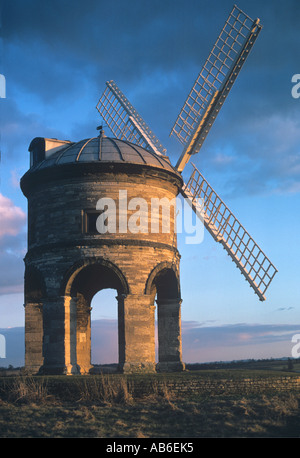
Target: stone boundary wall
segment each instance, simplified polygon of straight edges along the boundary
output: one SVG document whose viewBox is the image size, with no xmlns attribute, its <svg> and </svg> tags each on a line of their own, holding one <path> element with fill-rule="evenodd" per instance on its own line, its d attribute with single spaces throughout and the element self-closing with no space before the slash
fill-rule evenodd
<svg viewBox="0 0 300 458">
<path fill-rule="evenodd" d="M 162 394 L 167 393 L 177 397 L 191 395 L 191 396 L 200 394 L 209 395 L 247 394 L 256 393 L 279 392 L 296 391 L 300 390 L 300 377 L 285 376 L 281 377 L 252 378 L 234 379 L 220 379 L 204 378 L 184 380 L 184 377 L 180 380 L 159 380 L 139 381 L 134 381 L 134 392 L 137 396 L 155 392 L 156 391 Z"/>
<path fill-rule="evenodd" d="M 88 393 L 91 397 L 96 399 L 99 393 L 111 392 L 120 393 L 126 384 L 128 392 L 135 398 L 145 398 L 148 396 L 155 396 L 167 398 L 168 396 L 179 399 L 196 396 L 237 395 L 245 396 L 249 395 L 296 392 L 300 393 L 300 376 L 281 376 L 275 375 L 261 376 L 257 375 L 247 378 L 241 376 L 241 378 L 219 378 L 199 375 L 188 377 L 182 376 L 178 377 L 167 374 L 158 377 L 151 375 L 147 377 L 143 376 L 139 376 L 116 374 L 104 374 L 102 375 L 93 375 L 73 377 L 60 376 L 56 377 L 49 376 L 34 376 L 35 382 L 46 383 L 50 394 L 57 395 L 64 399 L 74 399 L 84 392 Z M 9 373 L 5 376 L 0 378 L 0 395 L 4 388 L 8 386 L 19 378 L 26 375 L 18 375 Z"/>
</svg>

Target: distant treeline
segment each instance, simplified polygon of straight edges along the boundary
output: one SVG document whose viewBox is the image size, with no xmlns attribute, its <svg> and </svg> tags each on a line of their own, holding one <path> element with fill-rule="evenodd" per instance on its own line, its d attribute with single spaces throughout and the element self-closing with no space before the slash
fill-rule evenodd
<svg viewBox="0 0 300 458">
<path fill-rule="evenodd" d="M 191 371 L 196 370 L 226 369 L 271 369 L 275 367 L 282 366 L 286 368 L 292 369 L 294 364 L 299 365 L 300 363 L 300 357 L 296 358 L 282 357 L 283 358 L 255 359 L 242 360 L 224 361 L 219 361 L 203 363 L 185 363 L 186 369 Z M 94 364 L 93 368 L 90 373 L 97 373 L 116 372 L 118 368 L 118 364 L 116 362 L 111 364 Z M 13 367 L 11 364 L 7 367 L 0 367 L 0 371 L 15 370 L 21 370 L 25 368 L 20 367 Z"/>
<path fill-rule="evenodd" d="M 287 365 L 291 369 L 294 362 L 300 362 L 300 358 L 297 359 L 285 357 L 276 359 L 272 358 L 268 359 L 254 359 L 244 360 L 224 361 L 220 361 L 204 363 L 186 363 L 186 369 L 191 370 L 199 370 L 222 369 L 239 369 L 237 368 L 246 369 L 271 369 L 273 366 L 281 364 L 282 365 Z"/>
</svg>

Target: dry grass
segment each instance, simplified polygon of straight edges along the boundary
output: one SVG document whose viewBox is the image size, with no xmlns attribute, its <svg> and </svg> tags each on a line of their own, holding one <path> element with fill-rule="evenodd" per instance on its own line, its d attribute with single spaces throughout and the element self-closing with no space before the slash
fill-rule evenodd
<svg viewBox="0 0 300 458">
<path fill-rule="evenodd" d="M 9 390 L 8 395 L 9 400 L 14 403 L 29 403 L 33 402 L 44 403 L 50 400 L 53 400 L 53 396 L 48 395 L 47 382 L 44 380 L 35 379 L 34 377 L 22 376 L 23 377 L 16 378 L 13 383 Z"/>
<path fill-rule="evenodd" d="M 119 378 L 115 380 L 108 375 L 101 374 L 100 378 L 93 377 L 84 379 L 84 384 L 79 379 L 78 388 L 80 395 L 78 402 L 86 402 L 101 401 L 109 404 L 113 402 L 122 403 L 131 403 L 133 400 L 133 390 L 132 381 L 131 383 L 124 378 Z"/>
<path fill-rule="evenodd" d="M 164 437 L 168 438 L 187 437 L 300 437 L 300 417 L 299 413 L 300 392 L 258 394 L 249 396 L 241 395 L 200 396 L 177 398 L 168 388 L 167 384 L 158 385 L 154 380 L 145 394 L 138 395 L 133 381 L 123 377 L 112 377 L 107 374 L 102 376 L 73 379 L 67 378 L 65 384 L 60 382 L 64 389 L 59 392 L 52 378 L 17 377 L 1 386 L 0 393 L 0 437 L 151 437 Z"/>
</svg>

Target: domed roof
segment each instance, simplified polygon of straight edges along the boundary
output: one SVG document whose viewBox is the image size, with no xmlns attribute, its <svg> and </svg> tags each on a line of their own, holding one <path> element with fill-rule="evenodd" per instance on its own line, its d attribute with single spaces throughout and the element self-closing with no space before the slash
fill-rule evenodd
<svg viewBox="0 0 300 458">
<path fill-rule="evenodd" d="M 66 142 L 52 153 L 45 150 L 43 155 L 40 160 L 33 162 L 30 172 L 64 164 L 101 162 L 102 163 L 128 163 L 144 165 L 152 167 L 164 169 L 177 174 L 177 172 L 172 166 L 168 157 L 163 155 L 159 155 L 127 141 L 100 135 L 100 136 L 79 141 L 75 143 Z M 32 151 L 35 149 L 35 145 L 42 140 L 38 138 L 32 141 L 29 150 Z"/>
</svg>

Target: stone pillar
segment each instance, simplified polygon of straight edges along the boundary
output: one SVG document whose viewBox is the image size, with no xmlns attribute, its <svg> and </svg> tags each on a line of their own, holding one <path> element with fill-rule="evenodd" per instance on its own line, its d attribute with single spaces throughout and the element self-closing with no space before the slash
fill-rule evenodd
<svg viewBox="0 0 300 458">
<path fill-rule="evenodd" d="M 40 369 L 43 364 L 43 304 L 40 302 L 27 302 L 24 304 L 25 310 L 25 366 L 26 372 L 31 373 L 37 373 Z"/>
<path fill-rule="evenodd" d="M 47 374 L 67 374 L 78 373 L 77 367 L 76 356 L 76 300 L 68 296 L 61 296 L 53 298 L 46 298 L 43 303 L 43 354 L 44 360 L 43 365 L 40 370 L 40 373 Z"/>
<path fill-rule="evenodd" d="M 154 312 L 155 308 L 151 303 L 150 296 L 130 294 L 126 296 L 118 296 L 119 346 L 119 368 L 123 373 L 140 372 L 155 372 L 155 347 L 154 324 Z"/>
<path fill-rule="evenodd" d="M 119 368 L 122 372 L 123 370 L 123 366 L 125 362 L 125 319 L 124 306 L 124 302 L 126 298 L 126 294 L 121 294 L 116 297 L 116 298 L 118 302 L 118 350 L 119 364 Z"/>
<path fill-rule="evenodd" d="M 90 302 L 88 302 L 82 294 L 78 294 L 77 300 L 76 315 L 76 347 L 77 363 L 79 370 L 81 374 L 85 374 L 89 373 L 90 369 L 93 367 L 91 363 L 91 311 Z"/>
<path fill-rule="evenodd" d="M 67 375 L 79 373 L 79 369 L 77 363 L 77 325 L 77 319 L 76 315 L 77 307 L 77 298 L 73 298 L 69 296 L 64 296 L 65 318 L 65 333 L 64 337 L 65 343 L 65 363 L 66 371 Z"/>
<path fill-rule="evenodd" d="M 46 374 L 62 374 L 66 373 L 65 362 L 65 316 L 64 297 L 55 297 L 49 298 L 49 297 L 44 300 L 43 307 L 43 328 L 44 332 L 43 341 L 43 349 L 44 363 L 40 372 Z"/>
<path fill-rule="evenodd" d="M 158 344 L 159 362 L 157 366 L 157 370 L 166 372 L 181 371 L 185 369 L 185 365 L 182 361 L 182 350 L 181 327 L 181 305 L 182 301 L 179 297 L 178 299 L 165 299 L 157 301 L 158 313 Z"/>
</svg>

